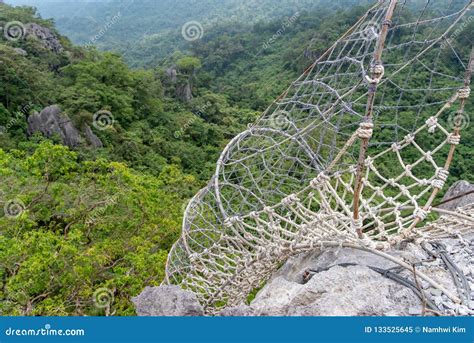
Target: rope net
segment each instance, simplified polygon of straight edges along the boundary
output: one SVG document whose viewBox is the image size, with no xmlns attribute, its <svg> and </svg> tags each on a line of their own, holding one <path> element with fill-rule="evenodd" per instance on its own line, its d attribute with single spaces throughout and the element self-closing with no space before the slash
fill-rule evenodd
<svg viewBox="0 0 474 343">
<path fill-rule="evenodd" d="M 463 32 L 471 23 L 470 9 L 472 1 L 392 1 L 378 2 L 297 79 L 262 115 L 256 122 L 230 142 L 220 156 L 213 179 L 188 203 L 183 222 L 182 235 L 170 251 L 166 269 L 166 283 L 180 285 L 196 294 L 208 313 L 214 313 L 223 307 L 241 304 L 257 288 L 290 256 L 303 251 L 346 244 L 374 251 L 387 249 L 417 231 L 417 225 L 429 216 L 432 202 L 447 180 L 454 148 L 460 141 L 472 67 L 472 48 L 466 44 Z"/>
</svg>

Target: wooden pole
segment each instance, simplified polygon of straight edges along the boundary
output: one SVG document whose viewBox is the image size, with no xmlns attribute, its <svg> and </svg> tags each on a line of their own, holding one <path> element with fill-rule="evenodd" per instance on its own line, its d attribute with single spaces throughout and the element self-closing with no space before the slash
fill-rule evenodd
<svg viewBox="0 0 474 343">
<path fill-rule="evenodd" d="M 362 187 L 362 180 L 365 169 L 365 163 L 366 155 L 370 138 L 365 137 L 361 139 L 361 143 L 357 167 L 354 193 L 353 212 L 353 219 L 356 223 L 360 218 L 359 214 L 360 198 Z M 397 0 L 391 0 L 385 16 L 382 28 L 377 43 L 373 58 L 374 60 L 375 66 L 383 66 L 381 59 L 385 43 L 395 8 L 397 4 Z M 370 123 L 372 120 L 373 110 L 378 82 L 383 75 L 383 71 L 379 68 L 375 68 L 371 74 L 371 82 L 369 85 L 369 90 L 366 111 L 365 122 Z M 362 229 L 358 227 L 357 232 L 359 238 L 363 238 Z"/>
<path fill-rule="evenodd" d="M 464 82 L 464 87 L 469 87 L 471 82 L 471 78 L 474 66 L 474 45 L 471 49 L 470 59 L 465 73 Z M 452 161 L 456 146 L 456 144 L 451 144 L 445 164 L 443 168 L 445 170 L 449 170 Z M 423 208 L 424 211 L 429 211 L 430 208 L 435 198 L 441 189 L 438 188 L 434 188 L 427 202 Z M 464 115 L 465 107 L 466 101 L 467 103 L 467 98 L 460 98 L 460 107 L 457 113 L 462 116 Z M 461 127 L 454 122 L 455 126 L 452 133 L 455 136 L 460 136 Z M 414 221 L 408 229 L 407 235 L 421 220 L 420 218 L 415 218 Z"/>
</svg>

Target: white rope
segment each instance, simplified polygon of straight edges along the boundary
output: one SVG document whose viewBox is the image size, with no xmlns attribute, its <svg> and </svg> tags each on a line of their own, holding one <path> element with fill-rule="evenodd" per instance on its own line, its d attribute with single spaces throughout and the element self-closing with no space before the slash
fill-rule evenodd
<svg viewBox="0 0 474 343">
<path fill-rule="evenodd" d="M 373 133 L 373 127 L 374 127 L 373 123 L 368 122 L 364 122 L 362 123 L 361 123 L 357 131 L 357 134 L 359 138 L 364 139 L 369 139 L 372 137 Z"/>
<path fill-rule="evenodd" d="M 471 90 L 470 87 L 466 87 L 459 89 L 458 94 L 460 99 L 465 99 L 469 98 Z"/>
<path fill-rule="evenodd" d="M 449 64 L 443 63 L 448 50 L 438 54 L 440 44 L 450 31 L 454 30 L 468 10 L 455 4 L 444 14 L 427 0 L 427 10 L 412 18 L 425 18 L 410 22 L 398 7 L 390 28 L 382 56 L 374 62 L 374 52 L 381 35 L 370 36 L 364 29 L 372 23 L 384 24 L 389 1 L 381 1 L 342 37 L 273 103 L 249 129 L 236 136 L 225 148 L 218 161 L 211 182 L 193 198 L 185 212 L 182 235 L 170 251 L 166 266 L 166 282 L 190 288 L 205 306 L 208 313 L 216 312 L 220 307 L 240 304 L 252 290 L 258 287 L 289 257 L 300 252 L 331 247 L 355 247 L 369 251 L 386 250 L 410 237 L 418 241 L 430 238 L 465 234 L 471 224 L 471 212 L 457 214 L 458 221 L 439 220 L 439 224 L 429 224 L 421 228 L 416 224 L 426 220 L 431 212 L 440 213 L 431 203 L 438 191 L 444 187 L 449 177 L 446 151 L 460 143 L 459 128 L 446 127 L 448 109 L 469 97 L 470 92 L 459 72 L 463 66 L 454 55 Z M 359 210 L 355 211 L 354 197 L 357 171 L 361 171 Z M 414 31 L 409 41 L 399 41 L 407 37 L 403 32 L 408 27 Z M 361 147 L 368 146 L 367 154 L 359 160 L 357 156 Z M 370 95 L 377 100 L 372 105 L 366 101 Z M 408 56 L 403 60 L 393 58 L 400 55 Z M 437 288 L 435 281 L 425 278 Z M 431 135 L 426 139 L 426 129 Z"/>
<path fill-rule="evenodd" d="M 431 117 L 426 120 L 426 124 L 428 127 L 428 132 L 430 133 L 434 133 L 437 126 L 438 121 L 437 117 L 432 116 L 434 117 Z"/>
<path fill-rule="evenodd" d="M 384 75 L 385 71 L 384 65 L 378 64 L 371 68 L 371 72 L 373 76 L 374 77 L 370 77 L 367 75 L 365 75 L 365 77 L 366 81 L 370 84 L 378 84 L 382 79 Z"/>
<path fill-rule="evenodd" d="M 460 144 L 460 142 L 461 136 L 459 135 L 453 134 L 449 134 L 448 139 L 447 137 L 447 142 L 452 145 L 456 145 Z"/>
</svg>

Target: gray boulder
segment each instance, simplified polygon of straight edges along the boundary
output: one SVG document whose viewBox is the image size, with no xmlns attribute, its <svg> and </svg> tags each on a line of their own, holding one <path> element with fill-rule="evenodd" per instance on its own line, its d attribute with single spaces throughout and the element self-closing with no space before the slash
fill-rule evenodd
<svg viewBox="0 0 474 343">
<path fill-rule="evenodd" d="M 278 277 L 272 280 L 257 296 L 251 305 L 256 315 L 284 316 L 350 316 L 373 315 L 409 315 L 409 308 L 415 306 L 421 311 L 422 307 L 420 301 L 411 290 L 386 278 L 364 266 L 355 266 L 347 267 L 335 266 L 326 271 L 319 272 L 305 284 L 288 281 L 283 277 Z"/>
<path fill-rule="evenodd" d="M 56 104 L 43 109 L 40 113 L 35 113 L 29 116 L 27 120 L 28 124 L 27 130 L 28 136 L 38 132 L 49 138 L 55 135 L 59 136 L 63 144 L 73 148 L 85 142 L 79 130 L 75 127 L 73 123 L 67 115 L 61 112 L 60 108 Z M 82 132 L 88 144 L 94 148 L 99 148 L 103 147 L 103 143 L 93 132 L 89 125 L 85 124 Z"/>
<path fill-rule="evenodd" d="M 193 98 L 192 91 L 192 87 L 189 81 L 182 84 L 177 85 L 176 88 L 176 94 L 178 98 L 182 101 L 186 103 L 189 103 Z"/>
<path fill-rule="evenodd" d="M 183 290 L 179 287 L 174 285 L 163 285 L 165 286 L 153 287 L 147 287 L 137 296 L 131 299 L 135 306 L 137 315 L 142 316 L 201 316 L 205 314 L 202 307 L 199 303 L 195 294 L 188 291 Z"/>
<path fill-rule="evenodd" d="M 255 316 L 255 312 L 254 309 L 247 305 L 243 304 L 239 306 L 225 308 L 219 312 L 219 316 L 240 316 L 238 317 L 247 316 Z"/>
<path fill-rule="evenodd" d="M 218 314 L 224 316 L 399 316 L 420 315 L 424 312 L 422 302 L 411 289 L 385 277 L 368 267 L 371 266 L 389 270 L 397 265 L 379 256 L 355 249 L 344 248 L 342 249 L 329 249 L 322 252 L 304 253 L 290 258 L 273 276 L 259 292 L 249 306 L 243 305 L 224 309 Z M 418 244 L 408 243 L 407 245 L 389 253 L 410 262 L 426 261 L 416 268 L 453 292 L 457 293 L 452 277 L 440 259 L 430 261 L 426 252 Z M 474 236 L 466 236 L 465 240 L 455 239 L 446 239 L 442 240 L 450 257 L 464 273 L 473 291 L 474 289 Z M 438 306 L 440 315 L 474 315 L 474 307 L 454 304 L 436 288 L 422 280 L 418 280 L 419 286 L 432 301 Z M 413 274 L 409 269 L 396 272 L 401 276 L 413 281 Z"/>
<path fill-rule="evenodd" d="M 63 47 L 55 33 L 48 28 L 35 23 L 29 23 L 25 26 L 26 30 L 25 34 L 25 38 L 31 38 L 36 39 L 42 43 L 43 47 L 55 53 L 59 53 L 63 51 Z"/>
<path fill-rule="evenodd" d="M 103 143 L 102 142 L 94 133 L 91 129 L 89 125 L 85 124 L 83 127 L 83 132 L 86 139 L 92 147 L 97 148 L 101 148 L 103 147 Z"/>
<path fill-rule="evenodd" d="M 443 197 L 442 202 L 446 201 L 453 198 L 456 198 L 451 201 L 446 202 L 438 207 L 449 210 L 454 210 L 459 207 L 474 203 L 474 189 L 474 184 L 472 184 L 467 181 L 462 180 L 458 181 L 451 186 Z M 469 194 L 462 196 L 460 196 L 469 192 L 473 192 Z M 460 197 L 456 199 L 459 195 Z"/>
<path fill-rule="evenodd" d="M 70 147 L 75 147 L 79 145 L 81 141 L 81 138 L 78 130 L 74 126 L 68 116 L 61 113 L 61 111 L 57 105 L 53 105 L 47 107 L 40 112 L 42 113 L 34 113 L 28 117 L 28 127 L 27 131 L 29 135 L 40 132 L 47 137 L 51 137 L 56 134 L 59 136 L 64 144 Z"/>
<path fill-rule="evenodd" d="M 177 73 L 176 66 L 172 66 L 165 70 L 165 73 L 168 78 L 170 83 L 176 83 L 177 81 Z"/>
</svg>

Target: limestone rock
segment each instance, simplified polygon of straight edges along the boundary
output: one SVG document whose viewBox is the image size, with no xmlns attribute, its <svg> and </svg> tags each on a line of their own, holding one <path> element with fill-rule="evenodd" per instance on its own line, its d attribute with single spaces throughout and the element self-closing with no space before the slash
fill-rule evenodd
<svg viewBox="0 0 474 343">
<path fill-rule="evenodd" d="M 183 290 L 179 287 L 174 285 L 167 286 L 151 287 L 147 287 L 137 296 L 131 299 L 136 309 L 137 315 L 142 316 L 202 316 L 204 312 L 195 295 L 188 291 Z"/>
<path fill-rule="evenodd" d="M 188 103 L 193 99 L 192 92 L 192 88 L 190 82 L 185 82 L 185 83 L 177 85 L 176 88 L 176 94 L 178 98 L 182 101 L 186 103 Z"/>
<path fill-rule="evenodd" d="M 28 124 L 27 132 L 29 136 L 37 132 L 39 132 L 47 137 L 51 137 L 57 135 L 61 138 L 62 144 L 66 145 L 72 148 L 84 143 L 84 141 L 79 130 L 77 130 L 73 123 L 67 115 L 63 114 L 57 105 L 53 105 L 43 109 L 40 113 L 36 113 L 29 116 L 27 120 Z M 98 138 L 86 123 L 83 127 L 83 134 L 87 142 L 94 148 L 99 148 L 103 147 L 102 141 Z"/>
<path fill-rule="evenodd" d="M 35 23 L 29 23 L 25 25 L 26 31 L 25 38 L 32 38 L 36 39 L 42 43 L 43 47 L 55 53 L 59 53 L 63 51 L 63 47 L 55 33 L 48 28 Z"/>
<path fill-rule="evenodd" d="M 171 68 L 166 69 L 165 73 L 168 78 L 169 78 L 169 82 L 174 83 L 178 82 L 177 81 L 177 73 L 176 66 L 169 67 Z"/>
<path fill-rule="evenodd" d="M 74 126 L 69 117 L 61 113 L 61 111 L 57 105 L 53 105 L 47 107 L 41 111 L 42 112 L 33 114 L 28 117 L 28 134 L 31 135 L 36 132 L 40 132 L 47 137 L 51 137 L 56 134 L 60 136 L 64 144 L 70 147 L 74 147 L 79 145 L 81 141 L 79 132 Z"/>
<path fill-rule="evenodd" d="M 270 281 L 257 295 L 251 305 L 255 315 L 286 316 L 358 316 L 362 315 L 377 316 L 390 314 L 395 315 L 409 315 L 409 309 L 416 307 L 421 313 L 421 305 L 419 300 L 411 290 L 397 283 L 386 278 L 364 266 L 357 265 L 355 266 L 335 266 L 325 271 L 318 272 L 305 284 L 300 284 L 286 280 L 283 276 L 279 276 Z M 351 255 L 345 250 L 346 259 Z M 351 262 L 358 262 L 356 257 Z M 333 260 L 330 265 L 337 261 Z"/>
<path fill-rule="evenodd" d="M 97 148 L 101 148 L 103 147 L 103 143 L 102 142 L 94 133 L 91 129 L 89 125 L 85 124 L 83 127 L 83 132 L 86 139 L 92 147 Z"/>
<path fill-rule="evenodd" d="M 218 316 L 240 316 L 238 317 L 247 316 L 255 316 L 254 310 L 249 306 L 244 304 L 243 304 L 239 306 L 230 307 L 226 308 L 219 312 Z"/>
<path fill-rule="evenodd" d="M 469 192 L 473 192 L 473 193 L 463 196 L 459 198 L 446 203 L 439 206 L 441 208 L 449 210 L 455 210 L 456 208 L 464 206 L 469 204 L 474 203 L 474 184 L 469 183 L 468 181 L 460 180 L 455 183 L 451 186 L 443 197 L 442 202 L 452 198 Z"/>
</svg>

